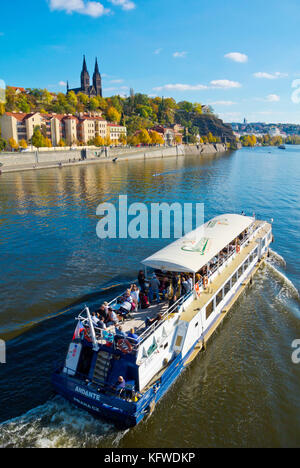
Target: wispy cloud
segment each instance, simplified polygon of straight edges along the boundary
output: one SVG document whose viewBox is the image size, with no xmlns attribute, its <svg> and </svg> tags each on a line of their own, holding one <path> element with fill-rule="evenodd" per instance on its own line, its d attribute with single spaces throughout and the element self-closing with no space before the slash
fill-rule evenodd
<svg viewBox="0 0 300 468">
<path fill-rule="evenodd" d="M 164 49 L 161 48 L 159 48 L 155 50 L 154 53 L 155 55 L 159 55 L 162 51 Z"/>
<path fill-rule="evenodd" d="M 280 96 L 279 96 L 275 94 L 271 94 L 267 96 L 266 101 L 269 102 L 279 102 L 280 100 Z"/>
<path fill-rule="evenodd" d="M 136 8 L 136 4 L 132 1 L 130 0 L 109 0 L 110 2 L 111 3 L 116 6 L 121 6 L 123 10 L 127 11 L 132 10 Z"/>
<path fill-rule="evenodd" d="M 210 82 L 210 84 L 212 88 L 225 89 L 239 88 L 242 86 L 240 82 L 234 81 L 224 79 L 222 80 L 214 80 Z"/>
<path fill-rule="evenodd" d="M 60 81 L 59 83 L 59 87 L 60 86 L 64 87 L 68 84 L 64 81 Z"/>
<path fill-rule="evenodd" d="M 93 17 L 93 18 L 97 18 L 110 13 L 110 10 L 105 8 L 100 2 L 96 1 L 74 0 L 50 0 L 50 9 L 53 11 L 64 11 L 69 14 L 77 13 Z"/>
<path fill-rule="evenodd" d="M 112 84 L 120 84 L 124 82 L 124 80 L 122 79 L 114 79 L 109 82 Z"/>
<path fill-rule="evenodd" d="M 226 54 L 224 57 L 229 59 L 235 62 L 242 63 L 246 63 L 248 60 L 248 56 L 245 54 L 237 52 L 233 52 Z"/>
<path fill-rule="evenodd" d="M 176 51 L 178 52 L 174 52 L 173 55 L 174 58 L 185 58 L 187 54 L 187 52 L 185 51 L 181 51 L 183 52 Z"/>
<path fill-rule="evenodd" d="M 215 105 L 218 106 L 216 105 L 225 106 L 231 106 L 237 104 L 236 102 L 230 101 L 216 101 L 209 104 L 213 106 Z"/>
<path fill-rule="evenodd" d="M 287 77 L 288 75 L 289 74 L 278 72 L 272 73 L 262 72 L 253 73 L 255 78 L 263 79 L 267 79 L 272 80 Z"/>
<path fill-rule="evenodd" d="M 183 84 L 167 84 L 165 85 L 153 88 L 156 91 L 168 90 L 169 91 L 195 91 L 204 90 L 208 89 L 208 87 L 204 85 L 200 84 L 195 85 Z"/>
<path fill-rule="evenodd" d="M 171 91 L 198 91 L 212 89 L 226 89 L 239 88 L 242 86 L 239 82 L 227 80 L 212 80 L 209 86 L 201 84 L 197 84 L 193 85 L 189 84 L 168 84 L 161 86 L 153 88 L 156 91 L 160 91 L 164 90 Z"/>
</svg>

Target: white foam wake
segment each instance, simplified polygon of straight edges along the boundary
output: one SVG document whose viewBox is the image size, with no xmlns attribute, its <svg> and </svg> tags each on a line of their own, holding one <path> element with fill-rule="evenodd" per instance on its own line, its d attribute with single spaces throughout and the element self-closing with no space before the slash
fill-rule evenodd
<svg viewBox="0 0 300 468">
<path fill-rule="evenodd" d="M 35 408 L 23 415 L 19 417 L 3 423 L 0 426 L 0 447 L 26 447 L 49 448 L 90 447 L 100 447 L 104 438 L 110 435 L 114 437 L 119 434 L 113 424 L 100 420 L 96 419 L 88 413 L 73 406 L 61 397 L 57 396 L 43 405 Z"/>
<path fill-rule="evenodd" d="M 275 262 L 284 267 L 286 267 L 286 262 L 284 258 L 281 255 L 274 251 L 270 248 L 269 250 L 271 257 L 271 258 L 275 260 Z"/>
<path fill-rule="evenodd" d="M 274 266 L 271 262 L 267 261 L 266 264 L 274 274 L 282 280 L 287 287 L 294 298 L 299 299 L 300 299 L 300 296 L 298 291 L 296 287 L 289 278 Z"/>
</svg>

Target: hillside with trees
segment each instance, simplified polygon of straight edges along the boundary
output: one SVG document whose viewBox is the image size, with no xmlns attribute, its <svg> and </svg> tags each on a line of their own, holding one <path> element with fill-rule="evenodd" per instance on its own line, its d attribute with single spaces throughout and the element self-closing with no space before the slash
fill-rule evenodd
<svg viewBox="0 0 300 468">
<path fill-rule="evenodd" d="M 150 97 L 144 94 L 131 92 L 129 97 L 115 96 L 105 98 L 97 97 L 90 98 L 82 93 L 76 94 L 72 91 L 66 95 L 62 93 L 51 93 L 45 89 L 26 89 L 25 93 L 17 92 L 15 88 L 7 87 L 6 94 L 6 104 L 0 104 L 0 114 L 7 112 L 22 112 L 26 113 L 37 112 L 44 114 L 54 113 L 59 114 L 71 114 L 76 115 L 89 112 L 101 112 L 106 121 L 119 123 L 127 127 L 128 137 L 128 142 L 134 145 L 137 132 L 148 130 L 157 125 L 169 126 L 179 124 L 184 127 L 184 142 L 197 143 L 196 135 L 200 134 L 204 142 L 211 140 L 215 142 L 226 140 L 230 143 L 234 144 L 236 140 L 230 126 L 225 124 L 213 114 L 213 110 L 207 106 L 203 106 L 198 102 L 193 103 L 186 101 L 177 102 L 171 98 Z M 143 131 L 145 142 L 150 138 L 153 142 L 158 136 L 154 133 L 148 132 L 148 138 Z"/>
</svg>

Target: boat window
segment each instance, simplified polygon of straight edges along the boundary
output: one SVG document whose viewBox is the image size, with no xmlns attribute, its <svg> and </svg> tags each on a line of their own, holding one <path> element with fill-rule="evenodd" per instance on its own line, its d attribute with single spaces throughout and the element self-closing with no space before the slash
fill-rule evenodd
<svg viewBox="0 0 300 468">
<path fill-rule="evenodd" d="M 231 289 L 230 285 L 230 281 L 228 281 L 225 286 L 224 289 L 224 296 L 226 296 L 230 290 Z"/>
<path fill-rule="evenodd" d="M 198 321 L 195 325 L 195 327 L 196 329 L 199 324 Z"/>
<path fill-rule="evenodd" d="M 258 254 L 258 247 L 256 247 L 256 249 L 254 251 L 253 255 L 255 258 Z"/>
<path fill-rule="evenodd" d="M 243 274 L 243 266 L 241 266 L 238 271 L 238 278 L 240 278 Z"/>
<path fill-rule="evenodd" d="M 232 277 L 232 286 L 234 286 L 236 284 L 237 280 L 237 274 L 235 273 Z"/>
<path fill-rule="evenodd" d="M 182 336 L 178 336 L 176 340 L 176 342 L 175 346 L 177 347 L 181 347 L 182 340 L 183 338 Z"/>
<path fill-rule="evenodd" d="M 206 321 L 213 312 L 214 310 L 214 301 L 212 300 L 206 308 Z"/>
<path fill-rule="evenodd" d="M 167 342 L 164 346 L 164 349 L 167 349 L 168 345 L 168 344 Z"/>
<path fill-rule="evenodd" d="M 223 298 L 223 290 L 222 290 L 217 294 L 216 299 L 216 306 L 218 306 L 222 300 Z"/>
<path fill-rule="evenodd" d="M 244 272 L 249 266 L 249 258 L 247 258 L 247 259 L 244 263 Z"/>
</svg>

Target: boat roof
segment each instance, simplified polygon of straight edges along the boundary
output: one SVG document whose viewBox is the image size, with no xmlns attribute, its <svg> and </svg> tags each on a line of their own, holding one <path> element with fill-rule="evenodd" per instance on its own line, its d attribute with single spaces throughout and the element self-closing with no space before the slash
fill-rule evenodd
<svg viewBox="0 0 300 468">
<path fill-rule="evenodd" d="M 164 271 L 187 272 L 196 273 L 237 237 L 254 223 L 254 218 L 236 214 L 225 214 L 216 217 L 179 239 L 169 245 L 141 262 L 146 266 Z"/>
</svg>

